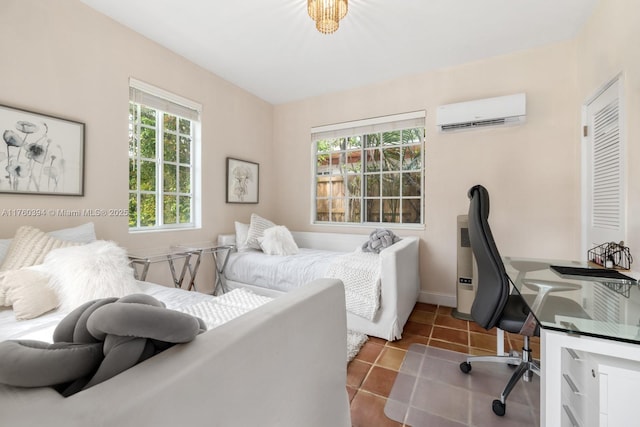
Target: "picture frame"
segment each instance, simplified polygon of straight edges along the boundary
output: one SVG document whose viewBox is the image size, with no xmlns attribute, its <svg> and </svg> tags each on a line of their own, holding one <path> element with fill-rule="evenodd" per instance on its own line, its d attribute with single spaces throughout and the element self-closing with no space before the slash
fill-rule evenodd
<svg viewBox="0 0 640 427">
<path fill-rule="evenodd" d="M 258 163 L 227 157 L 226 162 L 226 203 L 257 204 L 259 201 L 259 165 Z"/>
<path fill-rule="evenodd" d="M 0 193 L 44 195 L 84 196 L 84 185 L 85 127 L 84 123 L 4 105 L 0 105 L 0 134 L 2 138 L 0 145 Z"/>
</svg>

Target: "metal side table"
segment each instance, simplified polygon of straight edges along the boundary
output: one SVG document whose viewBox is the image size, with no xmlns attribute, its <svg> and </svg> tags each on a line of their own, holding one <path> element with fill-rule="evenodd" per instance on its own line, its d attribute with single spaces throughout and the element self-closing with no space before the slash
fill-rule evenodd
<svg viewBox="0 0 640 427">
<path fill-rule="evenodd" d="M 211 242 L 201 242 L 203 243 L 185 244 L 175 246 L 174 249 L 187 253 L 198 254 L 198 258 L 203 254 L 210 253 L 212 256 L 214 268 L 214 275 L 215 277 L 213 295 L 217 295 L 219 292 L 223 293 L 227 293 L 226 278 L 224 272 L 229 258 L 229 254 L 235 249 L 235 245 L 216 245 Z"/>
<path fill-rule="evenodd" d="M 187 251 L 174 248 L 156 248 L 154 249 L 144 249 L 131 251 L 128 255 L 130 264 L 133 268 L 135 278 L 139 280 L 145 281 L 151 264 L 161 262 L 168 262 L 169 267 L 172 277 L 173 283 L 176 288 L 182 288 L 188 270 L 190 278 L 187 290 L 195 289 L 195 279 L 200 262 L 201 253 L 194 251 Z M 179 275 L 177 274 L 175 263 L 181 259 L 183 260 Z"/>
</svg>

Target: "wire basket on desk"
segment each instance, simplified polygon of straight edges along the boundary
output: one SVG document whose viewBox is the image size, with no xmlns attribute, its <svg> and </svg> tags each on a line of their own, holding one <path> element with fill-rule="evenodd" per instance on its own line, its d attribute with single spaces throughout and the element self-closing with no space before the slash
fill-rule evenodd
<svg viewBox="0 0 640 427">
<path fill-rule="evenodd" d="M 632 262 L 633 262 L 629 248 L 623 245 L 624 242 L 617 243 L 613 242 L 609 242 L 596 246 L 588 251 L 588 260 L 594 263 L 605 267 L 625 270 L 629 270 Z"/>
</svg>

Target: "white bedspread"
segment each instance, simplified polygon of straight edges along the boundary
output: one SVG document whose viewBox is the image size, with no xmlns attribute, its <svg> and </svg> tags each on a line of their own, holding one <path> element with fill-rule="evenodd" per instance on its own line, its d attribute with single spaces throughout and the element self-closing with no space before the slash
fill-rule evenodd
<svg viewBox="0 0 640 427">
<path fill-rule="evenodd" d="M 259 251 L 250 251 L 231 253 L 225 271 L 225 277 L 229 280 L 284 292 L 288 292 L 318 278 L 327 277 L 326 273 L 329 266 L 341 253 L 331 251 L 301 248 L 298 254 L 285 256 L 267 255 Z"/>
<path fill-rule="evenodd" d="M 56 310 L 34 319 L 23 321 L 16 320 L 13 312 L 9 306 L 8 308 L 0 310 L 0 341 L 12 339 L 28 339 L 48 342 L 52 342 L 53 332 L 56 326 L 68 313 Z M 168 287 L 146 282 L 137 281 L 141 293 L 148 294 L 165 303 L 167 308 L 178 310 L 198 303 L 204 301 L 213 300 L 212 296 L 196 292 L 192 292 Z"/>
</svg>

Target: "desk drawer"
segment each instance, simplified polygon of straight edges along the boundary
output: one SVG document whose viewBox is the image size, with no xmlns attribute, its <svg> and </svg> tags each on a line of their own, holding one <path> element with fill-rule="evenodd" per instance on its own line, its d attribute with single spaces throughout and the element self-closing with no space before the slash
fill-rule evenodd
<svg viewBox="0 0 640 427">
<path fill-rule="evenodd" d="M 568 382 L 577 388 L 577 393 L 585 393 L 587 377 L 590 371 L 589 366 L 589 358 L 587 353 L 567 348 L 562 348 L 562 367 L 561 371 L 564 378 L 566 376 L 571 379 L 562 383 Z"/>
</svg>

